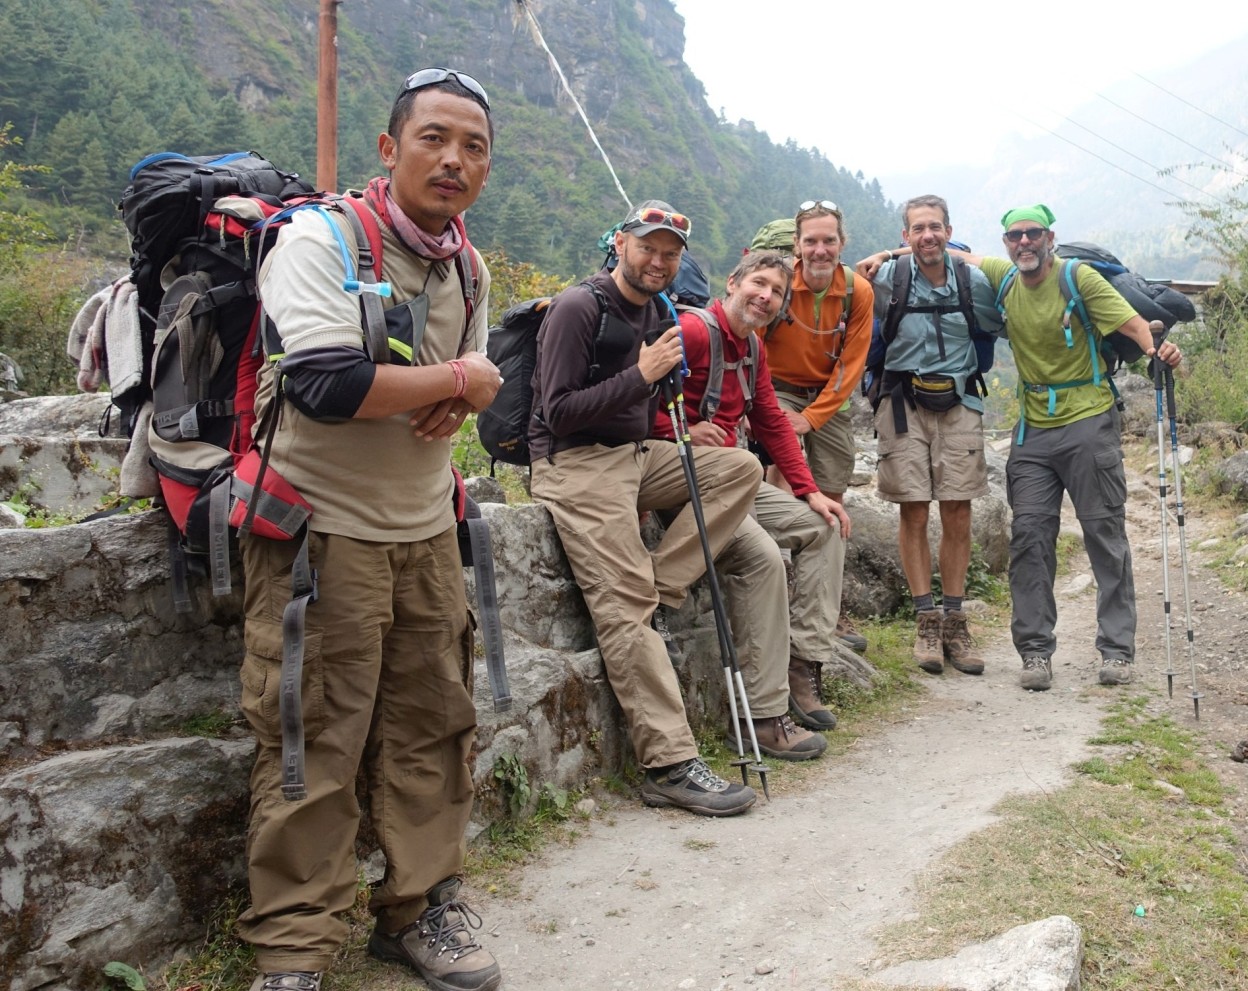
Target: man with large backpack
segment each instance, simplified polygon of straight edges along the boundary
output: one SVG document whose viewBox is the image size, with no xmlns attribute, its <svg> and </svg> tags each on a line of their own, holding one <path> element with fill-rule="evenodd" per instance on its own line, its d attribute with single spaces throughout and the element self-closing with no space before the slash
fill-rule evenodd
<svg viewBox="0 0 1248 991">
<path fill-rule="evenodd" d="M 839 504 L 853 474 L 855 449 L 849 401 L 862 376 L 871 340 L 874 292 L 868 280 L 855 278 L 853 271 L 839 261 L 847 239 L 842 211 L 830 200 L 803 201 L 795 215 L 793 288 L 788 311 L 765 335 L 766 351 L 777 398 L 804 450 L 813 478 L 825 496 Z M 840 611 L 843 565 L 831 577 L 838 618 L 837 636 L 858 652 L 866 651 L 867 643 Z M 777 471 L 768 480 L 779 481 Z"/>
<path fill-rule="evenodd" d="M 649 200 L 634 208 L 614 236 L 618 265 L 562 292 L 552 304 L 539 332 L 529 444 L 532 460 L 532 495 L 549 509 L 594 625 L 607 674 L 624 714 L 638 761 L 646 771 L 640 793 L 646 804 L 682 808 L 701 815 L 728 816 L 746 811 L 757 798 L 752 788 L 727 782 L 703 763 L 685 711 L 676 674 L 654 615 L 660 607 L 678 608 L 706 566 L 681 458 L 675 445 L 648 440 L 656 409 L 657 384 L 682 360 L 677 326 L 661 331 L 656 298 L 676 276 L 693 223 L 662 200 Z M 740 449 L 700 449 L 695 458 L 710 553 L 722 552 L 750 508 L 762 476 L 758 460 Z M 637 513 L 672 509 L 676 514 L 652 553 L 642 541 Z"/>
<path fill-rule="evenodd" d="M 1092 266 L 1072 264 L 1055 256 L 1054 213 L 1042 203 L 1011 209 L 1002 216 L 1003 241 L 1010 260 L 969 255 L 965 259 L 982 270 L 996 292 L 1008 282 L 1001 309 L 1020 380 L 1020 419 L 1007 464 L 1007 484 L 1012 515 L 1009 579 L 1012 599 L 1012 638 L 1022 660 L 1021 687 L 1039 692 L 1051 688 L 1057 614 L 1054 593 L 1057 542 L 1063 494 L 1068 494 L 1078 516 L 1097 587 L 1097 649 L 1101 656 L 1098 680 L 1103 686 L 1130 683 L 1135 652 L 1136 604 L 1130 549 L 1125 530 L 1126 486 L 1118 412 L 1100 345 L 1104 336 L 1115 331 L 1133 340 L 1143 354 L 1157 357 L 1173 367 L 1181 362 L 1181 350 L 1170 340 L 1155 348 L 1148 324 Z M 1074 284 L 1064 292 L 1060 281 L 1068 275 Z"/>
<path fill-rule="evenodd" d="M 362 197 L 383 247 L 379 280 L 363 270 L 351 279 L 348 259 L 361 249 L 344 217 L 302 210 L 283 229 L 260 274 L 261 301 L 278 337 L 257 396 L 258 436 L 277 418 L 266 452 L 269 462 L 312 506 L 306 561 L 295 542 L 245 537 L 246 653 L 241 673 L 243 709 L 257 737 L 248 841 L 251 906 L 239 920 L 243 937 L 255 947 L 259 975 L 251 991 L 319 991 L 322 975 L 349 934 L 344 915 L 356 900 L 357 773 L 366 772 L 372 821 L 386 859 L 386 874 L 369 899 L 376 921 L 368 952 L 413 968 L 433 987 L 492 991 L 502 982 L 498 965 L 472 932 L 481 923 L 459 895 L 473 791 L 470 762 L 476 721 L 471 689 L 473 643 L 456 534 L 449 438 L 465 414 L 488 407 L 500 384 L 497 370 L 483 355 L 489 275 L 465 237 L 461 215 L 477 198 L 489 175 L 493 129 L 487 95 L 468 74 L 431 67 L 408 76 L 377 146 L 389 176 L 372 180 Z M 305 736 L 306 796 L 297 802 L 283 789 L 283 616 L 294 583 L 305 580 L 314 588 L 302 629 L 303 676 L 295 691 Z M 379 357 L 362 329 L 362 309 L 386 307 L 388 334 Z M 469 308 L 456 261 L 469 254 L 481 307 Z M 386 360 L 386 346 L 409 352 L 405 361 Z"/>
<path fill-rule="evenodd" d="M 680 320 L 689 375 L 683 381 L 683 398 L 693 447 L 736 448 L 739 428 L 747 421 L 789 484 L 792 494 L 764 482 L 755 497 L 753 512 L 742 521 L 731 541 L 715 560 L 722 582 L 757 740 L 763 753 L 787 761 L 818 757 L 826 748 L 826 740 L 808 731 L 833 730 L 837 720 L 821 700 L 819 668 L 835 635 L 836 605 L 832 600 L 832 576 L 841 569 L 851 522 L 842 507 L 818 490 L 790 426 L 777 403 L 766 360 L 755 335 L 778 314 L 792 277 L 788 261 L 776 251 L 759 251 L 745 255 L 727 279 L 726 296 L 706 309 L 685 311 Z M 670 440 L 676 437 L 671 417 L 661 409 L 654 420 L 654 436 Z M 790 602 L 780 547 L 792 552 L 796 592 Z"/>
<path fill-rule="evenodd" d="M 939 675 L 946 662 L 962 673 L 983 674 L 983 659 L 971 634 L 962 604 L 971 551 L 971 500 L 988 492 L 982 423 L 983 393 L 977 338 L 996 333 L 1002 326 L 993 291 L 984 274 L 946 251 L 952 231 L 946 202 L 938 196 L 926 195 L 907 200 L 902 209 L 902 237 L 912 253 L 885 261 L 874 277 L 883 356 L 872 391 L 879 454 L 877 484 L 880 498 L 900 504 L 899 552 L 916 611 L 917 633 L 912 655 L 920 669 Z M 938 501 L 942 530 L 938 555 L 943 611 L 934 604 L 932 589 L 932 555 L 927 533 L 930 501 Z"/>
</svg>

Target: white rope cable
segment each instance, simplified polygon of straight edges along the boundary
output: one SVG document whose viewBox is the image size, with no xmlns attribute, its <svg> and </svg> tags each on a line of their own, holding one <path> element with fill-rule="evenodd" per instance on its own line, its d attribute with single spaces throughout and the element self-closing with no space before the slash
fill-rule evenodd
<svg viewBox="0 0 1248 991">
<path fill-rule="evenodd" d="M 536 19 L 526 0 L 517 0 L 518 4 L 527 14 L 535 40 L 546 53 L 554 70 L 567 94 L 572 101 L 610 173 L 620 194 L 631 212 L 633 205 L 624 189 L 605 151 L 599 141 L 581 104 L 572 90 L 556 58 L 546 42 Z"/>
</svg>

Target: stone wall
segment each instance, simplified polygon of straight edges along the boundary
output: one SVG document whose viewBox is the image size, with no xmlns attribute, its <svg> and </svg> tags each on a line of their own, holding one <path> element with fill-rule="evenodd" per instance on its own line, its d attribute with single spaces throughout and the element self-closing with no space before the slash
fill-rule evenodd
<svg viewBox="0 0 1248 991">
<path fill-rule="evenodd" d="M 238 715 L 238 664 L 241 653 L 241 580 L 232 595 L 213 599 L 205 581 L 192 582 L 192 612 L 175 613 L 169 585 L 166 520 L 160 510 L 43 529 L 0 529 L 0 945 L 0 986 L 24 989 L 95 986 L 103 963 L 118 958 L 153 969 L 202 936 L 209 915 L 227 891 L 240 885 L 252 743 Z M 502 813 L 491 775 L 497 757 L 518 754 L 536 792 L 543 783 L 573 789 L 632 765 L 631 749 L 581 599 L 547 513 L 537 505 L 499 505 L 499 488 L 488 479 L 469 480 L 492 531 L 513 706 L 496 714 L 482 662 L 477 667 L 474 692 L 479 716 L 475 770 L 479 796 L 472 826 L 474 835 Z M 110 472 L 72 472 L 68 465 L 89 448 L 106 397 L 0 403 L 0 463 L 15 467 L 0 501 L 16 487 L 50 494 L 52 476 L 63 480 L 64 506 L 40 503 L 47 510 L 81 507 L 109 490 Z M 860 616 L 891 609 L 905 591 L 896 552 L 896 510 L 871 496 L 870 450 L 847 500 L 856 527 L 847 563 L 846 608 Z M 694 727 L 717 727 L 725 721 L 726 697 L 707 590 L 699 585 L 673 623 L 686 658 L 678 672 Z M 998 494 L 976 506 L 976 539 L 997 569 L 1004 567 L 1004 503 Z M 102 479 L 94 497 L 68 483 L 73 477 Z M 213 739 L 192 735 L 194 728 L 210 725 Z M 366 825 L 360 854 L 369 854 Z M 472 572 L 464 573 L 471 602 Z"/>
</svg>

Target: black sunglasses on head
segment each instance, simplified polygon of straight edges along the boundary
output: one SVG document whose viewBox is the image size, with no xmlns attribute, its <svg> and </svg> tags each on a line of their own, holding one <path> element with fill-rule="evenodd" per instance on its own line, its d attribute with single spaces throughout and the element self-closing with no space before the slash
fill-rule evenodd
<svg viewBox="0 0 1248 991">
<path fill-rule="evenodd" d="M 437 84 L 453 78 L 472 94 L 488 112 L 490 108 L 488 96 L 481 84 L 473 77 L 461 71 L 438 67 L 422 68 L 412 74 L 406 79 L 401 93 L 411 92 Z"/>
</svg>

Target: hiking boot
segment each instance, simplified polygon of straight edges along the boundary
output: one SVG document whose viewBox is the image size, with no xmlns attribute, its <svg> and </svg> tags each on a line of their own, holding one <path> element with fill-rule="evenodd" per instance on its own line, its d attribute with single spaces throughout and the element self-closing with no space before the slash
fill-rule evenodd
<svg viewBox="0 0 1248 991">
<path fill-rule="evenodd" d="M 721 817 L 742 813 L 755 803 L 756 797 L 754 790 L 748 786 L 732 784 L 718 776 L 699 758 L 695 757 L 670 767 L 647 770 L 640 789 L 643 802 L 651 807 L 676 807 L 701 815 Z"/>
<path fill-rule="evenodd" d="M 249 991 L 320 991 L 323 974 L 319 972 L 272 972 L 259 975 L 252 983 Z"/>
<path fill-rule="evenodd" d="M 835 632 L 838 639 L 852 650 L 864 655 L 868 646 L 867 640 L 857 631 L 848 617 L 843 612 L 838 618 Z"/>
<path fill-rule="evenodd" d="M 788 681 L 790 689 L 789 711 L 796 723 L 809 730 L 824 731 L 835 729 L 837 723 L 837 717 L 825 707 L 821 699 L 820 680 L 821 663 L 791 657 L 788 668 Z"/>
<path fill-rule="evenodd" d="M 482 928 L 482 918 L 457 898 L 462 881 L 457 876 L 440 881 L 428 894 L 430 905 L 413 924 L 390 936 L 375 928 L 368 944 L 368 953 L 380 960 L 401 963 L 415 970 L 429 986 L 437 991 L 495 991 L 501 984 L 501 974 L 498 964 L 489 952 L 478 943 L 471 930 Z"/>
<path fill-rule="evenodd" d="M 917 634 L 912 653 L 913 658 L 920 669 L 933 674 L 942 674 L 945 651 L 943 640 L 943 614 L 940 609 L 921 611 L 917 613 Z"/>
<path fill-rule="evenodd" d="M 1127 684 L 1131 682 L 1133 675 L 1133 669 L 1131 660 L 1120 657 L 1107 657 L 1103 659 L 1098 678 L 1100 684 L 1108 686 Z"/>
<path fill-rule="evenodd" d="M 969 630 L 967 614 L 960 611 L 951 611 L 943 616 L 941 636 L 945 658 L 952 667 L 965 674 L 980 675 L 984 670 L 984 663 L 976 642 Z"/>
<path fill-rule="evenodd" d="M 1052 682 L 1052 671 L 1050 658 L 1040 655 L 1029 655 L 1022 658 L 1023 669 L 1020 678 L 1020 684 L 1023 689 L 1033 691 L 1046 691 L 1050 689 Z"/>
<path fill-rule="evenodd" d="M 787 713 L 779 716 L 753 719 L 753 725 L 760 752 L 776 759 L 795 762 L 817 758 L 827 749 L 827 740 L 822 736 L 797 726 Z M 752 747 L 745 721 L 741 719 L 741 729 L 745 752 L 750 753 Z M 735 752 L 737 745 L 735 728 L 730 727 L 724 743 Z"/>
<path fill-rule="evenodd" d="M 655 608 L 650 621 L 651 628 L 655 630 L 663 640 L 669 659 L 673 665 L 678 665 L 683 659 L 682 655 L 671 632 L 668 621 L 668 608 L 659 603 Z"/>
</svg>

